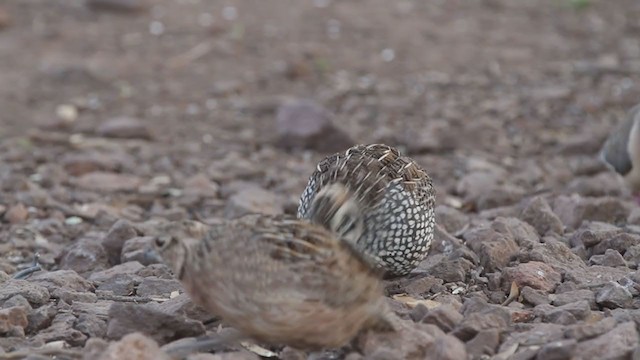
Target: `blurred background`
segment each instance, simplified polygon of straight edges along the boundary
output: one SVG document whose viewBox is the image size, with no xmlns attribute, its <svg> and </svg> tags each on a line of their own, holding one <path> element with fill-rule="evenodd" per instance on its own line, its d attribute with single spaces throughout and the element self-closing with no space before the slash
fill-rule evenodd
<svg viewBox="0 0 640 360">
<path fill-rule="evenodd" d="M 640 210 L 616 174 L 606 169 L 596 157 L 610 130 L 640 101 L 640 0 L 0 0 L 0 315 L 18 323 L 0 329 L 0 350 L 34 349 L 45 343 L 63 349 L 85 347 L 86 358 L 98 358 L 100 338 L 116 340 L 133 330 L 148 334 L 161 344 L 202 333 L 206 317 L 192 305 L 168 269 L 143 256 L 162 220 L 198 219 L 210 223 L 252 212 L 296 214 L 298 199 L 319 160 L 358 143 L 389 143 L 410 156 L 432 176 L 437 190 L 436 224 L 440 225 L 430 254 L 416 279 L 402 279 L 386 288 L 391 295 L 411 294 L 405 301 L 454 304 L 442 315 L 448 332 L 463 305 L 475 316 L 479 301 L 503 304 L 521 273 L 536 313 L 515 302 L 495 313 L 492 305 L 470 334 L 465 349 L 479 359 L 498 352 L 532 358 L 544 342 L 538 358 L 623 358 L 637 352 L 637 332 L 626 311 L 639 308 L 634 282 L 622 282 L 640 263 Z M 389 347 L 409 351 L 464 351 L 462 343 L 423 341 L 424 337 L 402 336 Z M 33 269 L 34 258 L 41 267 L 28 281 L 3 281 L 23 269 Z M 396 310 L 409 317 L 407 307 L 394 300 Z M 505 318 L 531 326 L 506 327 Z M 626 322 L 609 332 L 617 315 Z M 558 285 L 553 304 L 547 296 Z"/>
<path fill-rule="evenodd" d="M 17 0 L 0 3 L 0 134 L 2 141 L 0 172 L 4 200 L 3 212 L 16 203 L 25 204 L 16 219 L 51 215 L 32 199 L 35 187 L 67 207 L 59 219 L 75 214 L 85 218 L 103 217 L 105 226 L 119 216 L 139 221 L 154 215 L 172 218 L 233 216 L 249 211 L 296 213 L 297 199 L 318 160 L 357 143 L 382 142 L 399 147 L 429 171 L 438 188 L 438 203 L 467 211 L 490 211 L 489 218 L 528 195 L 540 192 L 576 192 L 586 195 L 625 195 L 614 174 L 603 170 L 595 156 L 610 128 L 637 102 L 640 73 L 640 2 L 633 0 L 604 1 L 590 0 L 430 0 L 426 1 L 346 0 L 265 1 Z"/>
</svg>

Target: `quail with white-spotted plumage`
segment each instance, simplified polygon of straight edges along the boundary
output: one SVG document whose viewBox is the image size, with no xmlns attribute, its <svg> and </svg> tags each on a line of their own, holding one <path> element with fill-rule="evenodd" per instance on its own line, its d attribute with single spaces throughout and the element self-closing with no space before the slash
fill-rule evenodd
<svg viewBox="0 0 640 360">
<path fill-rule="evenodd" d="M 427 173 L 411 159 L 401 155 L 397 149 L 383 144 L 370 144 L 351 147 L 343 153 L 337 153 L 326 158 L 319 163 L 301 196 L 298 209 L 298 217 L 327 227 L 358 249 L 373 266 L 382 269 L 387 276 L 399 276 L 408 274 L 427 256 L 434 236 L 435 216 L 435 190 Z"/>
<path fill-rule="evenodd" d="M 612 130 L 600 152 L 600 157 L 607 166 L 615 171 L 622 176 L 630 190 L 637 196 L 640 191 L 640 103 L 629 111 L 625 119 Z"/>
<path fill-rule="evenodd" d="M 382 316 L 386 310 L 382 285 L 378 275 L 346 242 L 338 240 L 335 234 L 321 226 L 286 215 L 247 215 L 240 218 L 211 226 L 202 237 L 182 237 L 195 232 L 180 230 L 156 238 L 156 250 L 181 282 L 193 301 L 245 335 L 260 342 L 277 345 L 288 345 L 299 349 L 312 350 L 342 347 L 364 328 L 384 323 Z"/>
</svg>

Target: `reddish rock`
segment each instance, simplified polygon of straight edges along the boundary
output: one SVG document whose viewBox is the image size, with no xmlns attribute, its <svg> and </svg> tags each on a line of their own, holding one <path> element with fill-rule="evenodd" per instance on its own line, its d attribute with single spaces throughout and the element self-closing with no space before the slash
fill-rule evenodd
<svg viewBox="0 0 640 360">
<path fill-rule="evenodd" d="M 101 136 L 107 137 L 131 139 L 137 138 L 140 139 L 151 139 L 152 135 L 150 130 L 142 120 L 129 117 L 117 117 L 108 120 L 100 124 L 100 126 L 96 129 L 96 133 Z M 116 0 L 109 0 L 110 2 L 114 2 Z M 126 0 L 127 2 L 131 2 L 133 0 Z M 124 2 L 123 0 L 119 0 L 119 2 Z M 94 3 L 98 1 L 93 0 Z"/>
<path fill-rule="evenodd" d="M 593 221 L 600 221 L 615 224 L 625 222 L 632 208 L 621 199 L 612 197 L 590 198 L 582 197 L 576 194 L 570 196 L 560 196 L 556 198 L 553 204 L 553 210 L 569 229 L 576 229 L 584 220 Z"/>
<path fill-rule="evenodd" d="M 551 207 L 543 197 L 539 196 L 530 200 L 522 211 L 521 218 L 533 226 L 540 235 L 544 235 L 548 232 L 554 232 L 557 234 L 563 234 L 564 230 L 564 225 L 558 216 L 552 211 Z"/>
<path fill-rule="evenodd" d="M 79 187 L 89 190 L 99 192 L 135 191 L 142 185 L 143 180 L 137 176 L 131 175 L 107 172 L 102 172 L 98 171 L 85 174 L 76 179 L 76 182 Z"/>
<path fill-rule="evenodd" d="M 104 238 L 102 240 L 102 244 L 108 255 L 111 264 L 116 264 L 120 263 L 120 259 L 124 243 L 128 240 L 137 236 L 138 233 L 131 223 L 126 220 L 117 220 L 111 227 Z"/>
<path fill-rule="evenodd" d="M 24 222 L 28 217 L 28 211 L 26 207 L 21 203 L 11 206 L 4 214 L 4 220 L 12 224 L 16 224 Z"/>
<path fill-rule="evenodd" d="M 205 330 L 201 322 L 185 318 L 180 316 L 168 314 L 160 311 L 154 306 L 150 304 L 117 303 L 113 303 L 109 311 L 109 317 L 107 331 L 107 337 L 111 339 L 119 339 L 128 334 L 135 332 L 141 332 L 151 337 L 155 340 L 163 343 L 184 337 L 197 336 L 204 334 Z M 144 322 L 139 320 L 144 318 Z"/>
<path fill-rule="evenodd" d="M 271 192 L 256 186 L 247 186 L 237 192 L 229 198 L 225 211 L 225 215 L 229 218 L 233 218 L 252 213 L 279 214 L 283 213 L 283 200 L 275 194 Z"/>
<path fill-rule="evenodd" d="M 13 333 L 16 327 L 21 328 L 20 332 L 24 333 L 24 329 L 26 328 L 28 324 L 27 313 L 25 308 L 20 306 L 16 306 L 14 307 L 7 308 L 0 310 L 0 334 L 5 335 L 9 333 Z"/>
<path fill-rule="evenodd" d="M 86 276 L 95 271 L 106 269 L 109 267 L 108 257 L 106 252 L 99 240 L 91 238 L 81 238 L 68 246 L 63 250 L 60 256 L 60 269 L 66 269 L 73 270 L 82 276 Z"/>
<path fill-rule="evenodd" d="M 161 350 L 157 342 L 141 333 L 137 332 L 124 336 L 119 342 L 111 343 L 97 360 L 170 360 L 169 356 Z"/>
<path fill-rule="evenodd" d="M 464 237 L 469 247 L 479 256 L 481 264 L 485 269 L 486 272 L 492 272 L 503 268 L 518 251 L 518 245 L 510 234 L 502 234 L 492 229 L 486 228 L 475 229 L 464 234 Z"/>
<path fill-rule="evenodd" d="M 326 109 L 314 102 L 310 101 L 298 99 L 286 102 L 279 107 L 276 116 L 276 129 L 278 138 L 274 145 L 287 149 L 313 149 L 320 152 L 327 153 L 342 151 L 354 145 L 354 141 L 344 132 L 335 126 L 332 121 L 333 115 Z"/>
<path fill-rule="evenodd" d="M 561 281 L 561 274 L 545 263 L 531 261 L 531 262 L 519 264 L 515 267 L 511 267 L 503 269 L 503 288 L 509 289 L 514 280 L 519 287 L 529 286 L 534 289 L 537 289 L 550 294 Z"/>
<path fill-rule="evenodd" d="M 634 322 L 627 322 L 620 324 L 610 331 L 593 339 L 579 343 L 576 349 L 575 357 L 579 359 L 625 359 L 630 357 L 638 343 L 638 333 Z"/>
</svg>

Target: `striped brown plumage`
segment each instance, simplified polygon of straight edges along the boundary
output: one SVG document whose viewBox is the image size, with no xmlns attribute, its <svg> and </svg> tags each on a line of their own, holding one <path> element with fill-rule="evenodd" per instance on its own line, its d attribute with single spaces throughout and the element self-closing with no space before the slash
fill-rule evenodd
<svg viewBox="0 0 640 360">
<path fill-rule="evenodd" d="M 338 240 L 334 234 L 320 226 L 288 216 L 247 215 L 212 227 L 200 238 L 180 237 L 191 232 L 178 229 L 177 234 L 158 237 L 157 246 L 158 251 L 180 280 L 193 301 L 249 337 L 264 343 L 284 345 L 311 350 L 340 347 L 346 344 L 363 328 L 375 325 L 385 308 L 382 286 L 378 276 L 347 243 Z"/>
</svg>

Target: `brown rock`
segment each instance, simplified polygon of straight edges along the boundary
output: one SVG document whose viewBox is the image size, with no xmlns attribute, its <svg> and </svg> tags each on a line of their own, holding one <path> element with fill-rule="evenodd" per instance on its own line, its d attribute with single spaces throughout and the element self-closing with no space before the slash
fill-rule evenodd
<svg viewBox="0 0 640 360">
<path fill-rule="evenodd" d="M 553 294 L 548 296 L 554 306 L 561 306 L 578 301 L 588 301 L 590 305 L 591 309 L 596 310 L 597 306 L 595 300 L 595 295 L 592 290 L 584 289 L 579 289 L 581 290 L 576 290 Z"/>
<path fill-rule="evenodd" d="M 26 309 L 22 307 L 19 306 L 7 308 L 0 310 L 0 334 L 7 335 L 5 334 L 14 333 L 14 329 L 17 327 L 22 328 L 18 331 L 24 334 L 24 330 L 28 324 Z"/>
<path fill-rule="evenodd" d="M 609 237 L 605 238 L 593 247 L 592 252 L 594 254 L 604 254 L 608 250 L 612 250 L 617 252 L 620 254 L 624 254 L 631 246 L 640 245 L 640 235 L 636 234 L 626 233 L 620 233 Z"/>
<path fill-rule="evenodd" d="M 631 211 L 627 219 L 627 223 L 630 225 L 640 225 L 640 207 L 634 207 Z"/>
<path fill-rule="evenodd" d="M 475 202 L 477 210 L 484 210 L 516 204 L 525 194 L 525 190 L 517 186 L 507 184 L 505 185 L 495 186 L 487 189 L 479 195 Z"/>
<path fill-rule="evenodd" d="M 465 311 L 465 315 L 464 319 L 453 332 L 453 335 L 464 341 L 468 341 L 475 337 L 480 331 L 485 330 L 496 329 L 501 330 L 507 328 L 511 323 L 511 315 L 509 311 L 502 307 L 496 305 L 492 305 L 479 312 L 471 312 Z"/>
<path fill-rule="evenodd" d="M 185 316 L 191 319 L 198 320 L 204 323 L 214 318 L 214 316 L 210 314 L 202 308 L 194 304 L 187 294 L 182 293 L 178 296 L 156 304 L 155 307 L 160 311 L 169 314 L 179 316 Z"/>
<path fill-rule="evenodd" d="M 578 344 L 575 354 L 576 358 L 581 359 L 628 359 L 637 345 L 638 341 L 638 335 L 635 322 L 626 322 L 619 325 L 612 330 L 591 340 L 584 341 Z"/>
<path fill-rule="evenodd" d="M 565 360 L 574 359 L 573 354 L 575 350 L 577 343 L 576 339 L 568 339 L 566 340 L 562 340 L 549 343 L 543 346 L 538 353 L 535 360 Z"/>
<path fill-rule="evenodd" d="M 170 360 L 169 356 L 161 350 L 157 342 L 139 332 L 135 332 L 124 336 L 119 342 L 111 343 L 98 359 L 100 360 Z"/>
<path fill-rule="evenodd" d="M 7 28 L 11 23 L 11 17 L 8 11 L 4 7 L 0 7 L 0 30 Z"/>
<path fill-rule="evenodd" d="M 629 290 L 625 287 L 616 282 L 610 282 L 600 289 L 597 293 L 595 299 L 597 304 L 611 309 L 618 308 L 622 308 L 626 307 L 631 303 L 633 296 Z"/>
<path fill-rule="evenodd" d="M 142 281 L 142 277 L 135 275 L 126 273 L 124 274 L 117 274 L 102 282 L 98 286 L 97 290 L 101 292 L 110 292 L 114 295 L 125 296 L 131 295 L 135 293 L 135 287 Z"/>
<path fill-rule="evenodd" d="M 481 264 L 487 272 L 491 272 L 502 269 L 518 251 L 518 247 L 513 237 L 509 234 L 502 234 L 492 229 L 480 228 L 468 232 L 464 234 L 464 238 L 471 249 L 479 256 Z"/>
<path fill-rule="evenodd" d="M 111 264 L 119 264 L 123 246 L 126 241 L 138 235 L 136 229 L 126 220 L 119 220 L 113 224 L 106 235 L 102 240 L 102 244 L 108 255 Z"/>
<path fill-rule="evenodd" d="M 89 338 L 86 342 L 84 347 L 82 351 L 83 355 L 82 360 L 93 360 L 98 358 L 105 350 L 109 344 L 108 342 L 100 338 Z"/>
<path fill-rule="evenodd" d="M 586 198 L 575 194 L 571 196 L 560 196 L 556 198 L 553 204 L 553 210 L 569 229 L 576 229 L 584 220 L 593 221 L 600 221 L 610 223 L 623 223 L 627 218 L 631 209 L 628 204 L 617 198 L 608 197 L 596 198 Z"/>
<path fill-rule="evenodd" d="M 521 214 L 522 219 L 532 225 L 540 235 L 544 235 L 548 232 L 554 232 L 557 234 L 563 234 L 564 230 L 564 226 L 562 222 L 552 210 L 550 205 L 547 202 L 544 197 L 539 196 L 530 200 L 526 205 Z"/>
<path fill-rule="evenodd" d="M 4 220 L 12 224 L 16 224 L 24 222 L 28 217 L 28 211 L 26 207 L 21 203 L 12 206 L 5 212 L 4 216 Z"/>
<path fill-rule="evenodd" d="M 188 319 L 177 316 L 164 313 L 159 311 L 152 306 L 126 303 L 114 303 L 109 310 L 109 318 L 107 330 L 107 337 L 111 339 L 117 339 L 121 338 L 125 335 L 134 332 L 141 332 L 148 335 L 158 342 L 162 343 L 184 337 L 197 336 L 204 334 L 205 330 L 201 322 Z M 144 318 L 144 322 L 139 320 Z"/>
<path fill-rule="evenodd" d="M 133 168 L 134 164 L 134 160 L 127 155 L 123 154 L 104 153 L 98 152 L 91 152 L 87 153 L 70 153 L 65 155 L 61 161 L 63 167 L 69 175 L 76 176 L 80 176 L 91 172 L 102 171 L 112 172 L 120 170 L 124 168 Z"/>
<path fill-rule="evenodd" d="M 152 135 L 150 130 L 142 120 L 128 117 L 117 117 L 108 120 L 100 124 L 100 126 L 96 129 L 96 133 L 101 136 L 107 137 L 131 139 L 137 138 L 138 139 L 152 139 Z M 114 2 L 125 3 L 130 3 L 134 0 L 101 0 L 104 2 L 109 2 L 113 4 Z M 94 4 L 99 1 L 93 0 Z"/>
<path fill-rule="evenodd" d="M 450 256 L 445 258 L 443 257 L 441 261 L 436 262 L 433 266 L 425 267 L 429 274 L 445 281 L 446 282 L 452 282 L 465 281 L 469 271 L 475 267 L 473 263 L 465 258 L 458 257 L 455 253 Z"/>
<path fill-rule="evenodd" d="M 71 290 L 79 292 L 90 292 L 95 290 L 93 284 L 82 277 L 72 270 L 59 270 L 55 271 L 51 271 L 39 272 L 31 276 L 27 281 L 44 286 L 49 292 L 53 292 L 54 290 L 63 289 Z"/>
<path fill-rule="evenodd" d="M 31 311 L 28 315 L 28 326 L 26 329 L 26 333 L 34 333 L 39 331 L 50 326 L 58 311 L 54 304 L 47 304 Z"/>
<path fill-rule="evenodd" d="M 155 263 L 157 263 L 161 260 L 150 255 L 153 248 L 154 236 L 143 236 L 141 237 L 135 237 L 130 239 L 125 242 L 122 251 L 120 261 L 123 263 L 131 261 L 137 261 L 144 265 L 149 265 Z"/>
<path fill-rule="evenodd" d="M 87 338 L 87 336 L 81 332 L 73 328 L 76 321 L 76 317 L 69 313 L 65 313 L 59 312 L 54 318 L 50 326 L 37 334 L 36 338 L 46 343 L 61 340 L 73 346 L 83 346 Z"/>
<path fill-rule="evenodd" d="M 427 324 L 432 324 L 438 326 L 441 330 L 445 332 L 449 332 L 455 328 L 463 319 L 463 315 L 458 312 L 454 307 L 449 304 L 443 304 L 432 310 L 427 311 L 426 314 L 419 319 L 415 319 L 419 322 Z"/>
<path fill-rule="evenodd" d="M 94 271 L 99 271 L 108 268 L 109 266 L 108 258 L 106 252 L 101 243 L 97 239 L 89 238 L 81 238 L 68 246 L 63 250 L 60 256 L 60 268 L 72 270 L 83 276 L 87 276 Z"/>
<path fill-rule="evenodd" d="M 132 175 L 98 171 L 85 174 L 76 179 L 76 184 L 80 187 L 84 189 L 99 192 L 117 192 L 121 191 L 126 192 L 136 191 L 140 185 L 141 186 L 143 182 L 139 177 Z"/>
<path fill-rule="evenodd" d="M 496 329 L 481 330 L 477 335 L 467 342 L 466 345 L 467 353 L 473 357 L 471 358 L 480 358 L 483 356 L 490 356 L 494 355 L 498 346 L 500 342 L 500 331 Z"/>
<path fill-rule="evenodd" d="M 345 150 L 354 144 L 353 140 L 345 133 L 336 127 L 332 121 L 333 115 L 326 109 L 314 102 L 310 101 L 298 99 L 286 102 L 279 107 L 276 116 L 276 130 L 278 135 L 278 139 L 274 145 L 287 149 L 313 149 L 320 152 L 327 153 L 335 152 Z"/>
<path fill-rule="evenodd" d="M 593 265 L 583 269 L 576 269 L 569 271 L 564 274 L 564 282 L 572 282 L 581 287 L 586 287 L 597 288 L 603 286 L 608 283 L 618 281 L 620 280 L 629 274 L 629 269 L 621 267 L 617 268 L 608 267 L 606 266 Z"/>
<path fill-rule="evenodd" d="M 543 321 L 562 324 L 573 323 L 586 319 L 591 313 L 590 303 L 584 299 L 580 301 L 574 302 L 555 308 L 550 308 L 550 310 L 543 313 L 542 316 Z M 564 319 L 573 319 L 569 322 L 565 322 Z M 536 307 L 536 311 L 538 311 L 538 307 Z M 543 309 L 543 306 L 539 307 Z"/>
<path fill-rule="evenodd" d="M 477 203 L 477 199 L 485 193 L 487 188 L 488 189 L 496 188 L 500 183 L 501 176 L 504 176 L 504 170 L 493 171 L 493 168 L 486 171 L 484 169 L 479 171 L 472 171 L 464 175 L 458 182 L 456 186 L 456 193 L 464 197 L 466 203 L 475 205 Z"/>
<path fill-rule="evenodd" d="M 573 253 L 571 251 L 565 244 L 551 237 L 546 237 L 544 243 L 536 245 L 528 252 L 528 259 L 531 261 L 535 261 L 544 263 L 550 266 L 556 271 L 563 275 L 568 273 L 572 273 L 578 271 L 586 271 L 586 266 L 582 259 Z"/>
<path fill-rule="evenodd" d="M 541 262 L 531 261 L 531 262 L 519 264 L 515 267 L 510 267 L 503 270 L 503 289 L 509 289 L 514 280 L 519 287 L 527 286 L 548 293 L 552 292 L 561 281 L 562 278 L 560 274 L 547 264 Z"/>
<path fill-rule="evenodd" d="M 532 324 L 519 324 L 519 331 L 511 331 L 506 333 L 505 338 L 501 344 L 498 351 L 500 353 L 511 347 L 515 344 L 547 344 L 556 341 L 563 340 L 565 326 L 556 324 L 542 323 L 534 323 Z M 517 356 L 509 357 L 509 359 L 533 359 L 538 351 L 536 349 L 530 357 L 519 357 Z"/>
<path fill-rule="evenodd" d="M 152 277 L 145 277 L 142 281 L 138 286 L 136 291 L 137 295 L 141 296 L 152 297 L 164 297 L 168 298 L 171 293 L 175 291 L 183 290 L 183 288 L 179 281 L 172 279 L 160 279 Z"/>
<path fill-rule="evenodd" d="M 93 9 L 98 10 L 126 13 L 130 13 L 142 11 L 148 7 L 147 1 L 143 0 L 86 0 L 87 6 Z"/>
<path fill-rule="evenodd" d="M 637 269 L 640 264 L 640 245 L 636 245 L 627 249 L 625 253 L 623 258 L 628 262 L 630 267 Z"/>
<path fill-rule="evenodd" d="M 609 317 L 601 320 L 595 323 L 589 323 L 585 322 L 573 325 L 565 329 L 565 337 L 575 339 L 579 341 L 587 340 L 603 334 L 613 329 L 617 325 L 616 319 Z"/>
<path fill-rule="evenodd" d="M 621 233 L 621 229 L 611 224 L 600 222 L 590 222 L 584 224 L 577 230 L 573 234 L 570 239 L 570 243 L 572 247 L 582 245 L 587 248 L 595 246 L 604 240 L 615 236 Z"/>
<path fill-rule="evenodd" d="M 600 265 L 608 267 L 617 267 L 628 266 L 624 258 L 618 251 L 611 249 L 607 249 L 604 255 L 593 255 L 589 260 L 589 264 L 593 264 Z"/>
<path fill-rule="evenodd" d="M 235 352 L 227 352 L 219 354 L 207 354 L 201 353 L 189 355 L 185 360 L 260 360 L 261 358 L 254 354 L 247 351 L 237 351 Z M 280 353 L 280 359 L 285 360 L 286 359 L 284 355 Z M 306 360 L 306 356 L 302 358 Z"/>
<path fill-rule="evenodd" d="M 103 338 L 106 334 L 107 325 L 106 320 L 93 314 L 79 314 L 76 322 L 74 328 L 84 334 L 89 338 L 97 337 Z"/>
<path fill-rule="evenodd" d="M 541 243 L 536 230 L 529 224 L 517 218 L 511 217 L 497 217 L 491 224 L 491 228 L 502 234 L 508 234 L 513 237 L 517 244 L 522 247 Z"/>
<path fill-rule="evenodd" d="M 92 273 L 88 279 L 97 283 L 101 283 L 106 281 L 115 276 L 122 274 L 136 274 L 140 270 L 145 267 L 137 261 L 133 261 L 131 262 L 123 263 L 102 271 Z"/>
<path fill-rule="evenodd" d="M 209 179 L 206 175 L 202 174 L 197 174 L 185 180 L 184 187 L 184 194 L 188 196 L 194 196 L 200 198 L 205 198 L 216 197 L 218 193 L 219 189 L 219 185 Z"/>
<path fill-rule="evenodd" d="M 542 304 L 549 304 L 550 300 L 550 296 L 546 293 L 542 291 L 532 288 L 528 286 L 524 286 L 521 290 L 521 294 L 524 300 L 528 303 L 535 306 Z"/>
<path fill-rule="evenodd" d="M 0 287 L 0 304 L 16 295 L 20 295 L 26 299 L 32 305 L 38 306 L 48 303 L 50 296 L 46 288 L 40 285 L 34 284 L 24 280 L 12 280 L 5 281 Z"/>
<path fill-rule="evenodd" d="M 377 332 L 369 332 L 362 340 L 360 346 L 366 359 L 399 359 L 414 360 L 423 359 L 427 357 L 435 359 L 466 359 L 467 355 L 464 344 L 454 337 L 445 334 L 439 329 L 432 325 L 418 324 L 408 321 L 398 320 L 396 327 L 396 331 L 387 333 Z"/>
<path fill-rule="evenodd" d="M 440 205 L 435 208 L 436 223 L 443 227 L 447 232 L 451 234 L 455 234 L 464 229 L 468 225 L 469 221 L 469 217 L 465 214 L 458 210 L 448 206 Z"/>
<path fill-rule="evenodd" d="M 284 212 L 282 199 L 273 193 L 256 186 L 248 186 L 231 196 L 228 201 L 225 210 L 225 215 L 229 218 L 234 218 L 251 213 L 276 214 L 281 214 Z"/>
</svg>

